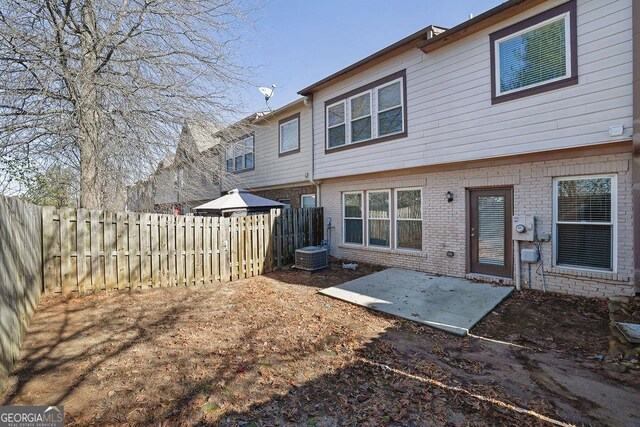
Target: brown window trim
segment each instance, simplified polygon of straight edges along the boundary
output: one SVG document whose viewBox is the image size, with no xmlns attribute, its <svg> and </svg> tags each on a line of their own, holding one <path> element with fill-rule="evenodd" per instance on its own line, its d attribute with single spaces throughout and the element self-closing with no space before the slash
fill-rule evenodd
<svg viewBox="0 0 640 427">
<path fill-rule="evenodd" d="M 513 100 L 538 94 L 554 90 L 573 85 L 578 84 L 577 31 L 577 13 L 576 0 L 572 0 L 505 28 L 490 34 L 491 87 L 491 99 L 492 105 Z M 571 63 L 571 75 L 565 79 L 518 91 L 503 95 L 497 95 L 496 85 L 495 42 L 500 39 L 557 16 L 565 13 L 569 12 L 570 49 Z"/>
<path fill-rule="evenodd" d="M 325 154 L 346 150 L 407 137 L 408 133 L 407 108 L 407 88 L 406 69 L 405 69 L 350 91 L 326 101 L 324 105 L 324 140 Z M 327 121 L 327 107 L 333 104 L 344 100 L 354 95 L 371 89 L 402 77 L 403 105 L 403 132 L 376 138 L 360 142 L 348 143 L 338 147 L 328 148 Z M 345 126 L 349 125 L 345 121 Z"/>
<path fill-rule="evenodd" d="M 225 170 L 227 173 L 236 174 L 253 171 L 255 170 L 256 157 L 255 152 L 256 152 L 255 147 L 255 132 L 251 132 L 240 137 L 234 140 L 233 142 L 237 142 L 245 139 L 250 136 L 253 138 L 253 166 L 250 168 L 246 168 L 239 170 L 235 170 L 235 155 L 234 158 L 234 171 L 228 171 L 226 167 L 226 146 L 225 149 Z"/>
<path fill-rule="evenodd" d="M 286 156 L 292 154 L 299 153 L 301 148 L 301 132 L 300 113 L 297 113 L 282 119 L 278 123 L 278 153 L 279 157 Z M 280 126 L 285 123 L 289 122 L 297 119 L 298 123 L 298 143 L 296 149 L 283 152 L 281 150 L 281 143 L 280 136 L 281 138 Z"/>
</svg>

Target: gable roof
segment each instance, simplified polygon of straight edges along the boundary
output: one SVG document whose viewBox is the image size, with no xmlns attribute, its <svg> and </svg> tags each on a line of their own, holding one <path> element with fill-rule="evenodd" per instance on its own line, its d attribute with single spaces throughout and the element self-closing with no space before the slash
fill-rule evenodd
<svg viewBox="0 0 640 427">
<path fill-rule="evenodd" d="M 300 95 L 307 96 L 337 80 L 343 79 L 357 73 L 363 66 L 371 66 L 414 48 L 418 48 L 426 53 L 431 52 L 490 26 L 505 20 L 526 10 L 543 3 L 548 0 L 509 0 L 493 8 L 461 23 L 449 29 L 431 25 L 337 72 L 330 75 L 299 91 Z"/>
<path fill-rule="evenodd" d="M 178 146 L 187 152 L 194 151 L 201 153 L 217 145 L 220 140 L 214 136 L 219 132 L 220 127 L 214 123 L 195 120 L 189 120 L 184 123 Z"/>
</svg>

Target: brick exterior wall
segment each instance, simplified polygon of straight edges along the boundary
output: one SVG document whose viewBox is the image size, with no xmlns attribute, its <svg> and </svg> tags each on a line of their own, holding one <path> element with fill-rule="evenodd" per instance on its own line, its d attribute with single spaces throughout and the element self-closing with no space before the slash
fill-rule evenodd
<svg viewBox="0 0 640 427">
<path fill-rule="evenodd" d="M 633 282 L 633 245 L 630 153 L 626 153 L 490 167 L 404 176 L 394 178 L 333 180 L 322 185 L 322 201 L 325 219 L 331 218 L 334 227 L 331 231 L 331 255 L 340 258 L 459 277 L 470 277 L 467 273 L 466 188 L 513 186 L 514 215 L 536 215 L 538 233 L 552 233 L 553 177 L 599 174 L 617 174 L 617 273 L 579 271 L 552 266 L 552 242 L 542 242 L 542 253 L 547 290 L 585 296 L 633 295 L 634 291 Z M 398 188 L 421 187 L 423 192 L 423 251 L 417 252 L 349 246 L 342 244 L 342 225 L 341 194 L 345 191 Z M 522 286 L 543 289 L 543 279 L 538 269 L 539 264 L 532 264 L 532 281 L 528 284 L 528 265 L 522 263 Z M 447 202 L 444 194 L 450 190 L 454 196 L 453 202 Z M 521 242 L 521 248 L 533 246 L 527 242 Z M 446 251 L 454 251 L 454 257 L 448 257 Z"/>
<path fill-rule="evenodd" d="M 252 191 L 253 194 L 273 200 L 279 200 L 286 199 L 290 200 L 290 204 L 291 208 L 301 208 L 301 196 L 307 194 L 316 194 L 316 189 L 314 185 L 310 185 L 308 186 L 290 187 L 257 191 Z"/>
</svg>

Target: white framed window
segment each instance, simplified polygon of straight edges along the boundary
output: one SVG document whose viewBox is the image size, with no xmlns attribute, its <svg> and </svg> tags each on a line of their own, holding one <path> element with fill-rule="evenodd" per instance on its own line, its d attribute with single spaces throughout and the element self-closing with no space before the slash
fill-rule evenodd
<svg viewBox="0 0 640 427">
<path fill-rule="evenodd" d="M 327 142 L 328 148 L 333 148 L 345 145 L 346 141 L 346 116 L 345 112 L 346 108 L 346 101 L 341 101 L 339 102 L 327 107 Z"/>
<path fill-rule="evenodd" d="M 554 266 L 578 269 L 616 272 L 617 244 L 617 175 L 600 175 L 598 176 L 588 176 L 555 178 L 553 182 L 553 220 Z"/>
<path fill-rule="evenodd" d="M 255 150 L 254 135 L 249 135 L 225 148 L 226 149 L 225 157 L 226 161 L 226 168 L 227 172 L 240 172 L 240 171 L 253 169 L 255 165 Z"/>
<path fill-rule="evenodd" d="M 375 191 L 367 191 L 367 238 L 368 246 L 373 246 L 391 248 L 391 190 L 377 190 Z"/>
<path fill-rule="evenodd" d="M 406 82 L 405 71 L 393 75 L 368 85 L 359 90 L 350 92 L 334 102 L 328 101 L 325 112 L 326 118 L 326 149 L 329 150 L 369 141 L 386 140 L 394 135 L 401 137 L 406 135 L 405 86 Z"/>
<path fill-rule="evenodd" d="M 349 98 L 349 108 L 350 126 L 349 133 L 350 137 L 349 141 L 352 143 L 365 141 L 372 139 L 372 119 L 371 115 L 372 105 L 372 91 L 368 91 Z"/>
<path fill-rule="evenodd" d="M 316 198 L 315 194 L 303 194 L 305 195 L 301 195 L 301 207 L 304 208 L 315 208 L 316 206 Z"/>
<path fill-rule="evenodd" d="M 279 121 L 279 154 L 286 154 L 296 152 L 300 150 L 299 131 L 299 114 L 295 115 Z"/>
<path fill-rule="evenodd" d="M 344 192 L 342 198 L 343 196 L 343 242 L 347 244 L 363 245 L 364 241 L 363 237 L 364 233 L 363 202 L 363 192 Z"/>
<path fill-rule="evenodd" d="M 402 79 L 398 79 L 381 86 L 376 89 L 377 97 L 377 133 L 379 137 L 400 133 L 404 131 L 404 96 L 402 84 Z"/>
<path fill-rule="evenodd" d="M 572 0 L 506 28 L 500 30 L 490 35 L 492 79 L 492 102 L 495 103 L 556 89 L 578 83 L 577 77 L 576 14 L 576 1 Z"/>
<path fill-rule="evenodd" d="M 422 251 L 422 246 L 423 225 L 422 218 L 422 188 L 405 188 L 395 190 L 395 248 L 400 249 L 413 250 Z"/>
</svg>

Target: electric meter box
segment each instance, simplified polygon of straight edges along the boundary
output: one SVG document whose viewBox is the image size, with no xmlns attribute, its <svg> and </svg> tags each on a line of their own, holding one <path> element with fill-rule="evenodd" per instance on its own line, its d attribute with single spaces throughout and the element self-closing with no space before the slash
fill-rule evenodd
<svg viewBox="0 0 640 427">
<path fill-rule="evenodd" d="M 535 235 L 535 217 L 531 216 L 515 215 L 512 222 L 512 239 L 520 241 L 534 241 Z"/>
<path fill-rule="evenodd" d="M 535 248 L 526 248 L 521 250 L 521 261 L 527 263 L 537 263 L 539 260 L 539 253 L 537 249 Z"/>
</svg>

